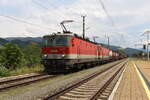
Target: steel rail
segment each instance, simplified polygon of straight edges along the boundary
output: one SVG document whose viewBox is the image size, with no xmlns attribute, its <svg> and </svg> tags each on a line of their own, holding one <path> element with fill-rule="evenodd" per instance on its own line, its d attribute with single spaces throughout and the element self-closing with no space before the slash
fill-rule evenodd
<svg viewBox="0 0 150 100">
<path fill-rule="evenodd" d="M 111 83 L 116 76 L 117 76 L 120 71 L 124 71 L 122 70 L 126 64 L 125 62 L 122 66 L 123 67 L 121 67 L 115 72 L 116 73 L 112 75 L 108 80 L 108 82 L 107 80 L 101 88 L 100 86 L 100 89 L 94 93 L 93 94 L 91 97 L 90 96 L 88 100 L 97 100 L 97 99 L 100 95 L 101 94 L 103 93 L 105 89 L 110 85 L 108 84 L 112 84 Z"/>
<path fill-rule="evenodd" d="M 42 76 L 47 74 L 36 74 L 34 75 L 29 76 L 31 75 L 28 76 L 24 76 L 17 78 L 12 79 L 14 78 L 11 79 L 5 79 L 0 81 L 0 85 L 5 83 L 9 83 L 15 81 L 22 80 L 20 79 L 24 80 L 22 79 L 27 79 L 31 77 L 33 77 L 31 78 Z"/>
<path fill-rule="evenodd" d="M 53 94 L 51 94 L 43 98 L 42 100 L 53 100 L 62 95 L 77 87 L 86 82 L 99 75 L 109 70 L 110 69 L 111 69 L 117 65 L 118 65 L 124 62 L 125 61 L 121 61 L 112 65 L 108 68 L 107 68 L 102 71 L 95 73 L 85 78 L 80 81 L 76 82 L 70 86 L 68 86 L 68 87 L 61 90 Z"/>
<path fill-rule="evenodd" d="M 0 91 L 1 91 L 11 88 L 19 86 L 31 84 L 31 83 L 36 82 L 43 80 L 44 80 L 58 76 L 56 75 L 52 75 L 40 74 L 42 75 L 37 75 L 26 77 L 16 79 L 12 80 L 11 80 L 0 82 Z"/>
</svg>

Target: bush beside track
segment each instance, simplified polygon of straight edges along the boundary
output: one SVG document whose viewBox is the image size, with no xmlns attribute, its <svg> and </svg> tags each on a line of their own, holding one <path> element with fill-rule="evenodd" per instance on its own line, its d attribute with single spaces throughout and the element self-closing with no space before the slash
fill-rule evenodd
<svg viewBox="0 0 150 100">
<path fill-rule="evenodd" d="M 42 72 L 44 69 L 42 65 L 40 63 L 41 59 L 40 48 L 39 44 L 34 42 L 30 42 L 25 48 L 22 48 L 17 45 L 11 43 L 7 43 L 2 46 L 0 46 L 0 77 L 15 75 L 23 74 L 27 73 L 38 72 Z"/>
</svg>

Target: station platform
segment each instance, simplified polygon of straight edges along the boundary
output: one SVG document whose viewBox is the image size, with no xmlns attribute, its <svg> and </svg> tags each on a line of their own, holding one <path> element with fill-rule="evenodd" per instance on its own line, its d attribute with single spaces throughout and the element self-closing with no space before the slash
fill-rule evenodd
<svg viewBox="0 0 150 100">
<path fill-rule="evenodd" d="M 112 93 L 113 96 L 112 96 L 108 99 L 113 100 L 148 100 L 150 99 L 147 93 L 148 92 L 150 91 L 145 89 L 145 85 L 142 81 L 142 77 L 141 77 L 139 72 L 138 71 L 137 66 L 136 68 L 135 62 L 131 61 L 129 61 L 123 74 L 121 78 L 120 77 L 120 81 L 118 81 L 118 87 L 116 84 L 116 91 L 114 88 L 114 91 Z M 150 76 L 150 72 L 149 70 L 149 74 Z"/>
<path fill-rule="evenodd" d="M 147 80 L 150 81 L 150 61 L 141 60 L 139 61 L 135 61 L 135 63 L 140 70 L 144 75 Z"/>
</svg>

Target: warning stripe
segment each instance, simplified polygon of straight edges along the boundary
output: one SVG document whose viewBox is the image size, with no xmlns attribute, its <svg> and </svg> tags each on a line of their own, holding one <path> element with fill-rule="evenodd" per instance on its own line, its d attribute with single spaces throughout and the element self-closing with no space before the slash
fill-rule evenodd
<svg viewBox="0 0 150 100">
<path fill-rule="evenodd" d="M 140 79 L 145 90 L 148 98 L 150 100 L 150 94 L 149 87 L 146 82 L 146 81 L 143 76 L 141 72 L 140 74 L 140 72 L 135 63 L 134 62 L 134 66 Z"/>
</svg>

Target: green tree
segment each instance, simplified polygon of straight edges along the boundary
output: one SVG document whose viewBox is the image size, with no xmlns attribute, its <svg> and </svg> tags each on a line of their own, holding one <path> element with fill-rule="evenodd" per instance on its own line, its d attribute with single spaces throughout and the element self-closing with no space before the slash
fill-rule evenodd
<svg viewBox="0 0 150 100">
<path fill-rule="evenodd" d="M 0 46 L 0 67 L 3 67 L 4 60 L 3 56 L 5 56 L 4 49 L 4 47 L 2 46 Z"/>
<path fill-rule="evenodd" d="M 41 59 L 41 55 L 40 50 L 41 52 L 39 45 L 38 44 L 34 42 L 30 42 L 26 48 L 24 50 L 25 57 L 26 65 L 29 66 L 29 67 L 40 63 Z"/>
<path fill-rule="evenodd" d="M 2 64 L 5 68 L 10 69 L 12 70 L 17 68 L 18 67 L 22 67 L 24 59 L 23 53 L 20 48 L 16 45 L 14 45 L 10 43 L 6 43 L 5 45 L 4 43 L 3 49 L 0 49 L 1 55 L 0 56 L 0 60 L 1 66 Z"/>
</svg>

